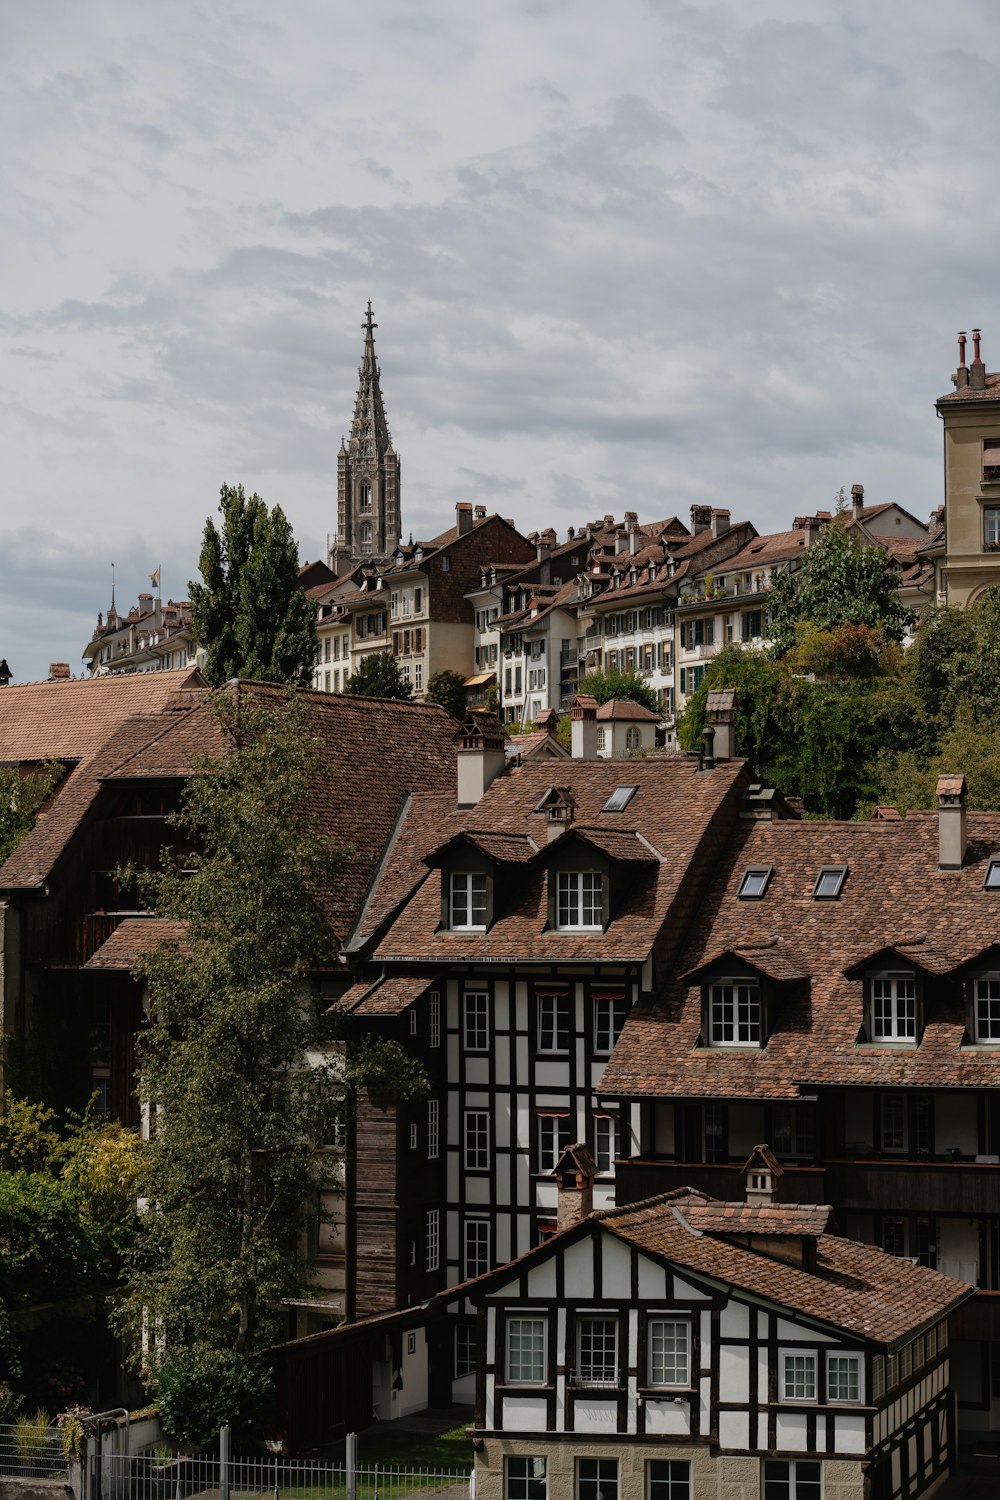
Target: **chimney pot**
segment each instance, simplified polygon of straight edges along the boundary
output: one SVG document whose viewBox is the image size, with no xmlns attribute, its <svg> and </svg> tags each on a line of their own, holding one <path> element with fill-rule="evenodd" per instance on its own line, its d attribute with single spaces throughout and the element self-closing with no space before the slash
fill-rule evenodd
<svg viewBox="0 0 1000 1500">
<path fill-rule="evenodd" d="M 707 710 L 710 724 L 714 730 L 715 736 L 712 752 L 716 760 L 729 760 L 735 757 L 735 740 L 734 721 L 736 693 L 734 689 L 710 690 L 707 700 Z"/>
<path fill-rule="evenodd" d="M 457 800 L 460 807 L 474 806 L 479 801 L 493 781 L 506 768 L 505 733 L 496 715 L 484 710 L 472 710 L 461 728 L 457 758 Z"/>
<path fill-rule="evenodd" d="M 964 775 L 947 775 L 939 778 L 936 787 L 939 816 L 939 869 L 946 870 L 960 869 L 963 864 L 967 847 L 966 803 L 966 785 Z"/>
<path fill-rule="evenodd" d="M 985 365 L 981 356 L 981 332 L 980 328 L 974 328 L 972 332 L 973 342 L 973 358 L 969 373 L 969 387 L 976 390 L 985 390 Z"/>
<path fill-rule="evenodd" d="M 703 746 L 700 764 L 700 769 L 704 771 L 714 769 L 716 764 L 714 753 L 715 729 L 712 724 L 707 724 L 702 732 Z"/>
<path fill-rule="evenodd" d="M 71 675 L 69 664 L 64 662 L 52 662 L 49 666 L 48 680 L 53 681 L 70 679 Z"/>
<path fill-rule="evenodd" d="M 851 496 L 852 512 L 855 519 L 860 519 L 864 506 L 864 486 L 860 484 L 853 484 L 851 490 Z"/>
<path fill-rule="evenodd" d="M 487 509 L 485 505 L 476 505 L 474 508 L 474 516 L 476 520 L 482 520 L 486 518 L 487 513 Z"/>
<path fill-rule="evenodd" d="M 589 695 L 578 695 L 574 698 L 571 708 L 571 753 L 573 759 L 597 759 L 597 703 L 595 698 Z"/>
<path fill-rule="evenodd" d="M 729 509 L 713 509 L 711 513 L 711 528 L 713 536 L 717 538 L 725 534 L 730 529 L 731 521 L 731 513 Z"/>
<path fill-rule="evenodd" d="M 692 505 L 690 509 L 692 534 L 696 535 L 711 527 L 712 517 L 712 507 L 707 505 Z"/>
</svg>

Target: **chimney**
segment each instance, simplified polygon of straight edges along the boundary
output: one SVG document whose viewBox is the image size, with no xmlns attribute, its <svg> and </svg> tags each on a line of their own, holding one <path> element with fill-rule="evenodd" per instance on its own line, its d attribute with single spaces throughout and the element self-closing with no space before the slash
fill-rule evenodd
<svg viewBox="0 0 1000 1500">
<path fill-rule="evenodd" d="M 571 753 L 573 759 L 595 759 L 597 755 L 597 701 L 593 696 L 577 694 L 571 705 Z"/>
<path fill-rule="evenodd" d="M 474 508 L 474 517 L 477 522 L 485 519 L 487 514 L 487 509 L 485 505 L 476 505 Z"/>
<path fill-rule="evenodd" d="M 62 662 L 52 662 L 49 666 L 48 681 L 69 680 L 71 676 L 69 664 Z"/>
<path fill-rule="evenodd" d="M 690 510 L 691 520 L 691 535 L 696 535 L 710 528 L 712 523 L 712 507 L 707 505 L 692 505 Z"/>
<path fill-rule="evenodd" d="M 555 787 L 549 797 L 545 807 L 547 842 L 552 843 L 566 832 L 574 820 L 576 804 L 568 787 Z"/>
<path fill-rule="evenodd" d="M 714 752 L 715 728 L 709 723 L 702 731 L 703 747 L 700 759 L 700 770 L 705 771 L 714 769 L 716 764 Z"/>
<path fill-rule="evenodd" d="M 153 612 L 153 595 L 150 593 L 141 593 L 138 595 L 139 611 L 140 617 Z"/>
<path fill-rule="evenodd" d="M 585 1143 L 577 1143 L 569 1146 L 564 1150 L 554 1170 L 557 1187 L 557 1228 L 561 1230 L 570 1226 L 589 1215 L 593 1209 L 593 1186 L 598 1171 L 590 1150 Z"/>
<path fill-rule="evenodd" d="M 707 697 L 707 709 L 709 721 L 714 730 L 714 757 L 718 760 L 732 760 L 735 755 L 735 732 L 734 723 L 736 690 L 711 690 Z"/>
<path fill-rule="evenodd" d="M 630 523 L 628 531 L 628 544 L 630 555 L 635 556 L 641 548 L 641 533 L 638 527 L 635 523 Z"/>
<path fill-rule="evenodd" d="M 456 524 L 458 536 L 463 536 L 471 530 L 473 519 L 472 507 L 470 503 L 458 502 L 456 506 Z"/>
<path fill-rule="evenodd" d="M 729 509 L 713 509 L 711 513 L 711 528 L 713 536 L 717 538 L 722 536 L 730 529 L 731 521 L 731 513 Z"/>
<path fill-rule="evenodd" d="M 851 490 L 851 500 L 852 514 L 855 520 L 860 520 L 864 505 L 864 487 L 860 484 L 853 484 Z"/>
<path fill-rule="evenodd" d="M 544 732 L 547 736 L 555 737 L 557 733 L 559 717 L 557 712 L 551 707 L 543 711 L 536 720 L 536 728 Z"/>
<path fill-rule="evenodd" d="M 936 786 L 939 817 L 939 870 L 961 869 L 964 860 L 967 844 L 966 811 L 965 800 L 966 788 L 964 775 L 946 775 L 939 778 Z"/>
<path fill-rule="evenodd" d="M 775 1202 L 777 1179 L 783 1174 L 783 1170 L 766 1143 L 755 1146 L 742 1170 L 745 1181 L 745 1195 L 746 1203 L 751 1206 L 769 1205 Z"/>
<path fill-rule="evenodd" d="M 575 537 L 576 534 L 575 529 L 572 525 L 567 528 L 567 540 L 572 541 Z"/>
<path fill-rule="evenodd" d="M 969 384 L 969 373 L 966 363 L 966 332 L 961 330 L 958 334 L 959 360 L 958 367 L 953 380 L 957 390 L 967 388 Z"/>
<path fill-rule="evenodd" d="M 981 340 L 981 330 L 973 327 L 972 331 L 973 345 L 973 358 L 969 371 L 969 388 L 973 390 L 984 391 L 986 387 L 986 368 L 981 356 L 980 348 Z"/>
<path fill-rule="evenodd" d="M 457 754 L 457 801 L 459 807 L 475 806 L 498 775 L 504 770 L 506 761 L 504 732 L 497 715 L 485 710 L 471 710 L 462 727 Z"/>
<path fill-rule="evenodd" d="M 5 687 L 9 685 L 13 675 L 5 658 L 0 660 L 0 687 Z"/>
</svg>

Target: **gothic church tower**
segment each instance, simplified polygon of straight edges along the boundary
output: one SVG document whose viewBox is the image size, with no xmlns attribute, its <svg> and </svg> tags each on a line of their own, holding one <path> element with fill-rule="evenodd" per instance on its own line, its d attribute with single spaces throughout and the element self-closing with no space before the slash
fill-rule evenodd
<svg viewBox="0 0 1000 1500">
<path fill-rule="evenodd" d="M 365 336 L 354 415 L 348 445 L 342 444 L 338 456 L 338 528 L 331 564 L 338 572 L 354 561 L 386 561 L 394 555 L 401 535 L 400 502 L 400 463 L 391 443 L 380 386 L 380 374 L 374 351 L 372 305 L 369 299 L 363 331 Z"/>
</svg>

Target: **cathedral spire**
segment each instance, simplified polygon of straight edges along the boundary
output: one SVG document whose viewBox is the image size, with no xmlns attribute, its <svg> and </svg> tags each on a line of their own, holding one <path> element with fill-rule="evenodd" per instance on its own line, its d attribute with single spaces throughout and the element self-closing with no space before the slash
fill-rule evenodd
<svg viewBox="0 0 1000 1500">
<path fill-rule="evenodd" d="M 387 423 L 374 344 L 375 323 L 370 298 L 362 328 L 364 340 L 353 419 L 347 444 L 338 455 L 338 523 L 336 561 L 385 558 L 392 556 L 400 538 L 399 460 L 393 448 Z"/>
<path fill-rule="evenodd" d="M 361 325 L 365 336 L 362 359 L 359 371 L 359 383 L 348 451 L 353 462 L 379 462 L 391 447 L 391 443 L 380 385 L 380 374 L 374 350 L 374 331 L 379 325 L 373 321 L 372 302 L 368 299 L 366 321 Z"/>
</svg>

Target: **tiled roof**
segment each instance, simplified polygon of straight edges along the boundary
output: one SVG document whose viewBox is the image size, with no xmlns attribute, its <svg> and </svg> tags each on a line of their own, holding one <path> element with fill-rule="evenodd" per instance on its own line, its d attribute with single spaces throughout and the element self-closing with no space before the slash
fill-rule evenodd
<svg viewBox="0 0 1000 1500">
<path fill-rule="evenodd" d="M 489 858 L 501 863 L 522 863 L 530 861 L 538 852 L 539 846 L 529 835 L 522 833 L 499 833 L 477 830 L 463 830 L 426 856 L 426 862 L 433 868 L 440 864 L 442 855 L 456 846 L 469 846 L 478 850 Z"/>
<path fill-rule="evenodd" d="M 561 836 L 561 840 L 578 839 L 606 854 L 613 859 L 633 863 L 656 863 L 659 856 L 649 843 L 637 833 L 618 829 L 580 825 L 573 823 Z M 544 862 L 552 845 L 544 845 L 536 858 L 536 863 Z"/>
<path fill-rule="evenodd" d="M 131 715 L 156 713 L 167 707 L 178 690 L 205 686 L 204 679 L 196 668 L 178 670 L 123 674 L 12 685 L 0 691 L 0 763 L 30 763 L 53 759 L 84 761 L 95 754 L 123 721 Z"/>
<path fill-rule="evenodd" d="M 693 970 L 679 978 L 694 982 L 701 974 L 731 958 L 740 961 L 777 982 L 782 982 L 809 978 L 811 973 L 808 963 L 781 939 L 772 938 L 755 942 L 738 943 L 710 954 Z"/>
<path fill-rule="evenodd" d="M 440 932 L 440 880 L 436 875 L 425 879 L 376 945 L 373 957 L 392 964 L 416 961 L 501 961 L 518 957 L 550 961 L 644 961 L 687 877 L 690 863 L 716 819 L 726 824 L 735 814 L 735 802 L 749 778 L 743 762 L 722 762 L 712 771 L 700 772 L 697 759 L 678 756 L 660 760 L 563 760 L 554 768 L 534 761 L 501 774 L 460 825 L 478 833 L 525 833 L 541 845 L 547 835 L 543 812 L 533 812 L 555 778 L 567 786 L 576 806 L 577 826 L 630 836 L 632 849 L 640 832 L 663 859 L 635 873 L 624 905 L 601 934 L 583 934 L 548 929 L 548 909 L 542 855 L 499 892 L 493 926 L 485 933 Z M 600 810 L 615 789 L 626 782 L 639 788 L 622 813 L 603 814 Z M 407 838 L 421 837 L 415 807 L 401 833 Z M 440 823 L 433 838 L 426 837 L 425 851 L 442 843 Z M 558 850 L 559 840 L 546 851 Z"/>
<path fill-rule="evenodd" d="M 969 844 L 965 864 L 959 872 L 938 870 L 938 815 L 919 812 L 897 821 L 855 822 L 782 821 L 739 824 L 696 914 L 671 980 L 653 1007 L 632 1010 L 601 1081 L 610 1095 L 653 1096 L 795 1098 L 799 1088 L 823 1084 L 968 1088 L 1000 1084 L 1000 1050 L 966 1046 L 964 998 L 958 976 L 942 973 L 973 958 L 1000 934 L 1000 892 L 982 889 L 989 857 L 1000 848 L 1000 813 L 967 813 Z M 730 950 L 760 964 L 767 948 L 751 956 L 746 945 L 776 938 L 800 955 L 812 976 L 776 996 L 763 1049 L 701 1047 L 701 991 L 691 976 L 717 955 Z M 846 977 L 858 963 L 891 948 L 925 971 L 925 1026 L 918 1046 L 887 1047 L 859 1043 L 864 1007 L 862 979 Z M 845 864 L 848 872 L 838 899 L 817 901 L 812 894 L 819 868 Z M 749 866 L 773 866 L 773 875 L 761 900 L 740 900 L 738 893 L 745 869 Z"/>
<path fill-rule="evenodd" d="M 1000 372 L 988 372 L 985 377 L 986 385 L 986 390 L 977 390 L 967 387 L 955 390 L 939 398 L 937 404 L 982 400 L 1000 400 Z"/>
<path fill-rule="evenodd" d="M 748 570 L 756 567 L 767 566 L 799 556 L 806 550 L 807 536 L 805 530 L 793 530 L 757 536 L 738 552 L 714 565 L 713 571 L 720 575 L 739 570 Z"/>
<path fill-rule="evenodd" d="M 468 812 L 457 809 L 455 790 L 439 794 L 417 793 L 408 798 L 401 811 L 395 830 L 390 835 L 367 897 L 351 934 L 349 946 L 353 948 L 370 941 L 382 922 L 388 919 L 416 886 L 428 879 L 427 855 L 448 839 L 449 834 L 457 834 L 465 824 Z"/>
<path fill-rule="evenodd" d="M 740 1202 L 724 1202 L 697 1195 L 675 1204 L 689 1225 L 703 1233 L 718 1234 L 788 1236 L 817 1238 L 826 1231 L 832 1210 L 829 1205 L 751 1204 Z"/>
<path fill-rule="evenodd" d="M 366 980 L 354 985 L 329 1010 L 358 1017 L 395 1016 L 404 1013 L 413 1002 L 421 997 L 432 982 L 428 977 L 396 975 L 381 977 L 375 981 Z"/>
<path fill-rule="evenodd" d="M 83 966 L 88 970 L 131 972 L 137 959 L 161 942 L 182 942 L 186 931 L 186 923 L 153 918 L 128 918 L 121 922 L 111 935 Z"/>
<path fill-rule="evenodd" d="M 614 699 L 604 703 L 597 710 L 597 720 L 635 721 L 659 723 L 663 715 L 651 711 L 639 703 L 626 699 Z"/>
</svg>

